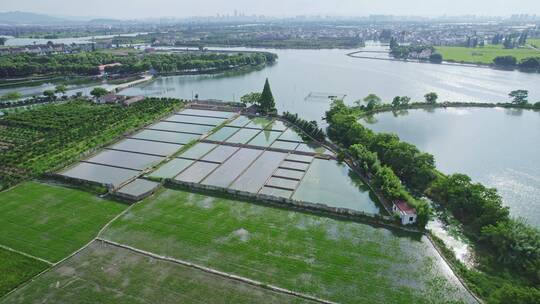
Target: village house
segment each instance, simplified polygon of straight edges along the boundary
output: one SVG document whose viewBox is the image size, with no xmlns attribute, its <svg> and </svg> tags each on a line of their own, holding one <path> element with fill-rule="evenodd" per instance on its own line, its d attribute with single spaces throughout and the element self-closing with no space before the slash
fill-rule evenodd
<svg viewBox="0 0 540 304">
<path fill-rule="evenodd" d="M 405 225 L 416 223 L 417 217 L 416 209 L 410 206 L 407 202 L 403 201 L 395 201 L 394 200 L 392 209 L 395 214 L 399 215 L 402 224 Z"/>
<path fill-rule="evenodd" d="M 122 101 L 122 104 L 125 106 L 129 106 L 133 104 L 143 100 L 145 97 L 141 95 L 139 96 L 137 96 L 131 97 Z"/>
<path fill-rule="evenodd" d="M 111 93 L 98 98 L 97 102 L 102 104 L 107 103 L 117 103 L 123 100 L 124 99 L 123 96 L 118 95 Z"/>
</svg>

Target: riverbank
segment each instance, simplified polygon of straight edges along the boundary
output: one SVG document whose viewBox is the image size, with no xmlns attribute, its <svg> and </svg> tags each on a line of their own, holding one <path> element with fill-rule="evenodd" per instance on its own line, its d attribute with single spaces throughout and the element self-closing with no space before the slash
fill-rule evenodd
<svg viewBox="0 0 540 304">
<path fill-rule="evenodd" d="M 439 63 L 430 62 L 429 60 L 409 59 L 402 59 L 390 57 L 390 53 L 388 51 L 388 58 L 369 56 L 359 56 L 356 54 L 365 53 L 381 53 L 383 52 L 363 51 L 358 51 L 346 54 L 346 55 L 352 58 L 361 59 L 366 59 L 377 60 L 398 62 L 415 63 L 427 64 L 442 65 L 452 66 L 469 67 L 480 68 L 493 69 L 503 71 L 516 70 L 512 68 L 507 68 L 499 67 L 492 65 L 481 64 L 475 63 L 457 62 L 449 61 L 443 61 Z"/>
<path fill-rule="evenodd" d="M 359 111 L 359 118 L 369 116 L 374 114 L 387 112 L 407 110 L 423 109 L 450 108 L 495 108 L 516 109 L 540 111 L 540 101 L 534 104 L 528 103 L 524 104 L 504 103 L 488 103 L 466 102 L 452 102 L 434 103 L 436 104 L 421 102 L 417 102 L 404 105 L 393 106 L 392 104 L 383 104 L 375 106 L 373 109 Z"/>
<path fill-rule="evenodd" d="M 346 54 L 348 56 L 352 58 L 361 59 L 379 60 L 386 61 L 402 62 L 415 63 L 432 64 L 439 65 L 456 66 L 467 67 L 480 68 L 493 69 L 503 71 L 519 71 L 525 73 L 537 73 L 538 71 L 531 69 L 521 68 L 518 66 L 499 66 L 492 63 L 487 63 L 471 62 L 452 60 L 444 60 L 441 62 L 432 62 L 428 60 L 412 59 L 404 59 L 391 57 L 390 52 L 387 52 L 389 58 L 370 56 L 360 56 L 357 54 L 368 53 L 384 53 L 386 52 L 372 51 L 364 51 L 360 50 L 362 51 L 357 51 Z M 540 53 L 539 51 L 538 57 L 540 57 Z"/>
</svg>

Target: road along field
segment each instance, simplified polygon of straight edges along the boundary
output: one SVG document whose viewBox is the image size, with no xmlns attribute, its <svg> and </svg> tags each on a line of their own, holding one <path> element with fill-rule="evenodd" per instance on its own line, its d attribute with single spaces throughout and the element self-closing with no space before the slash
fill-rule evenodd
<svg viewBox="0 0 540 304">
<path fill-rule="evenodd" d="M 281 294 L 195 269 L 169 262 L 156 259 L 99 241 L 95 241 L 82 251 L 40 276 L 36 280 L 8 296 L 2 303 L 42 303 L 44 298 L 51 303 L 205 303 L 312 303 L 293 296 Z"/>
<path fill-rule="evenodd" d="M 95 237 L 99 230 L 109 221 L 128 206 L 96 197 L 96 195 L 79 190 L 53 185 L 35 182 L 27 182 L 11 189 L 0 193 L 0 244 L 51 262 L 57 262 L 80 248 Z"/>
<path fill-rule="evenodd" d="M 113 223 L 100 237 L 109 240 L 161 255 L 175 258 L 328 300 L 345 303 L 438 303 L 458 299 L 464 302 L 474 302 L 426 238 L 419 234 L 411 234 L 353 222 L 349 222 L 227 199 L 207 196 L 170 189 L 162 189 L 154 196 L 135 206 Z"/>
<path fill-rule="evenodd" d="M 27 280 L 49 267 L 48 264 L 23 255 L 4 249 L 0 248 L 0 272 L 1 276 L 0 283 L 0 296 L 3 295 Z"/>
<path fill-rule="evenodd" d="M 492 64 L 494 59 L 499 56 L 513 56 L 517 58 L 518 62 L 523 58 L 532 57 L 540 57 L 540 50 L 527 47 L 512 49 L 505 49 L 500 45 L 488 45 L 488 46 L 472 48 L 462 47 L 436 47 L 436 51 L 443 56 L 443 60 L 448 61 L 485 64 Z"/>
</svg>

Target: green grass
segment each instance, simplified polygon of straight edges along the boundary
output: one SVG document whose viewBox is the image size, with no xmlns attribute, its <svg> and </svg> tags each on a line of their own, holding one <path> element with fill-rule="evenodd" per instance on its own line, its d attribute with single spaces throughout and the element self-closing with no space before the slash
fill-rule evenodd
<svg viewBox="0 0 540 304">
<path fill-rule="evenodd" d="M 443 60 L 448 61 L 463 62 L 470 63 L 491 64 L 493 63 L 493 59 L 499 56 L 508 56 L 508 55 L 516 57 L 518 61 L 524 58 L 540 56 L 540 51 L 535 49 L 527 48 L 504 49 L 502 45 L 488 45 L 484 47 L 469 48 L 463 47 L 436 47 L 436 51 L 443 56 Z"/>
<path fill-rule="evenodd" d="M 419 234 L 412 234 L 351 222 L 347 222 L 244 202 L 205 196 L 182 191 L 164 189 L 156 195 L 135 206 L 106 230 L 103 237 L 141 249 L 178 258 L 282 287 L 343 303 L 430 303 L 459 298 L 471 301 L 426 238 Z"/>
<path fill-rule="evenodd" d="M 127 303 L 131 304 L 144 303 L 298 303 L 310 303 L 298 298 L 277 293 L 180 265 L 158 260 L 141 255 L 128 250 L 96 242 L 78 254 L 44 274 L 30 284 L 18 290 L 5 299 L 3 303 L 41 303 L 45 300 L 50 303 Z"/>
<path fill-rule="evenodd" d="M 528 44 L 535 47 L 540 49 L 540 39 L 529 39 L 527 40 L 527 44 Z"/>
<path fill-rule="evenodd" d="M 27 182 L 9 190 L 0 193 L 0 244 L 53 262 L 58 261 L 75 251 L 92 239 L 107 222 L 122 211 L 126 206 L 119 203 L 101 199 L 92 194 L 79 190 L 33 182 Z"/>
<path fill-rule="evenodd" d="M 0 248 L 0 297 L 48 267 L 46 263 Z"/>
</svg>

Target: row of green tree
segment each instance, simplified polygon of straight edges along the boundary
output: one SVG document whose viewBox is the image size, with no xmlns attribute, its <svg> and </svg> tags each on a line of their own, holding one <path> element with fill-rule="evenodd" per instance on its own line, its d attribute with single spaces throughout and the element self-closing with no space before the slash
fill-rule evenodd
<svg viewBox="0 0 540 304">
<path fill-rule="evenodd" d="M 423 192 L 435 178 L 435 168 L 433 156 L 421 152 L 413 145 L 401 142 L 396 135 L 373 132 L 357 122 L 357 117 L 354 110 L 346 105 L 340 100 L 335 100 L 332 105 L 330 110 L 326 112 L 326 119 L 329 125 L 327 133 L 330 139 L 347 149 L 368 177 L 373 178 L 372 184 L 382 192 L 387 200 L 406 200 L 417 209 L 418 223 L 422 227 L 428 222 L 429 214 L 426 202 L 414 199 L 405 188 L 404 185 L 419 193 Z"/>
<path fill-rule="evenodd" d="M 433 46 L 421 45 L 400 45 L 393 36 L 390 40 L 390 55 L 395 58 L 402 59 L 406 59 L 410 58 L 413 53 L 419 54 L 423 52 L 429 52 L 429 57 L 425 58 L 415 58 L 413 59 L 428 60 L 434 63 L 440 63 L 444 60 L 441 54 L 435 52 L 435 48 Z"/>
<path fill-rule="evenodd" d="M 256 66 L 274 63 L 277 57 L 274 53 L 244 53 L 222 54 L 213 53 L 203 54 L 152 54 L 144 56 L 135 60 L 125 60 L 119 61 L 123 65 L 112 66 L 106 67 L 106 72 L 113 74 L 117 73 L 128 74 L 137 73 L 153 69 L 161 73 L 190 72 L 197 72 L 215 70 L 225 70 L 245 66 Z"/>
<path fill-rule="evenodd" d="M 323 130 L 318 125 L 316 121 L 308 121 L 301 118 L 297 114 L 293 114 L 289 112 L 283 112 L 283 118 L 288 121 L 297 126 L 304 132 L 306 133 L 316 140 L 320 141 L 324 141 L 326 136 Z"/>
<path fill-rule="evenodd" d="M 23 54 L 0 56 L 0 77 L 4 78 L 13 77 L 23 77 L 35 75 L 48 75 L 52 74 L 69 75 L 96 75 L 100 73 L 98 66 L 103 64 L 120 63 L 121 65 L 107 67 L 106 71 L 110 73 L 136 73 L 146 71 L 152 68 L 159 72 L 173 72 L 189 70 L 203 71 L 210 69 L 218 69 L 222 70 L 245 65 L 260 65 L 274 62 L 278 58 L 276 54 L 265 52 L 220 54 L 214 53 L 192 54 L 131 54 L 127 56 L 101 52 L 84 52 L 75 54 L 55 54 L 44 56 L 40 56 L 32 54 Z"/>
<path fill-rule="evenodd" d="M 536 71 L 540 72 L 540 57 L 532 57 L 524 58 L 519 61 L 516 57 L 509 55 L 507 56 L 499 56 L 494 58 L 493 62 L 495 66 L 504 67 L 520 68 L 521 69 Z"/>
<path fill-rule="evenodd" d="M 335 142 L 347 148 L 365 174 L 372 178 L 372 184 L 380 190 L 388 199 L 406 199 L 418 209 L 420 224 L 426 223 L 427 205 L 410 197 L 408 190 L 417 196 L 427 196 L 440 204 L 452 213 L 463 225 L 469 236 L 484 248 L 488 256 L 483 258 L 491 271 L 490 275 L 499 276 L 498 271 L 513 271 L 512 277 L 523 284 L 517 287 L 519 293 L 527 286 L 537 286 L 540 282 L 540 234 L 538 230 L 510 217 L 507 208 L 503 206 L 501 198 L 495 189 L 491 189 L 472 181 L 468 176 L 461 174 L 446 176 L 437 171 L 433 156 L 420 151 L 416 146 L 403 142 L 395 134 L 376 133 L 360 124 L 357 119 L 359 113 L 366 110 L 367 106 L 348 107 L 341 101 L 336 101 L 326 115 L 329 137 Z M 499 288 L 503 288 L 501 281 L 508 282 L 506 278 L 496 281 L 484 278 L 473 281 L 477 292 L 487 298 Z M 432 97 L 437 94 L 427 94 L 426 98 Z M 394 101 L 401 101 L 401 96 Z M 368 102 L 375 98 L 367 98 Z"/>
<path fill-rule="evenodd" d="M 245 106 L 250 105 L 254 106 L 257 111 L 264 115 L 268 114 L 272 114 L 276 113 L 275 102 L 270 86 L 268 79 L 266 78 L 262 93 L 256 92 L 249 93 L 241 97 L 241 101 Z"/>
</svg>

